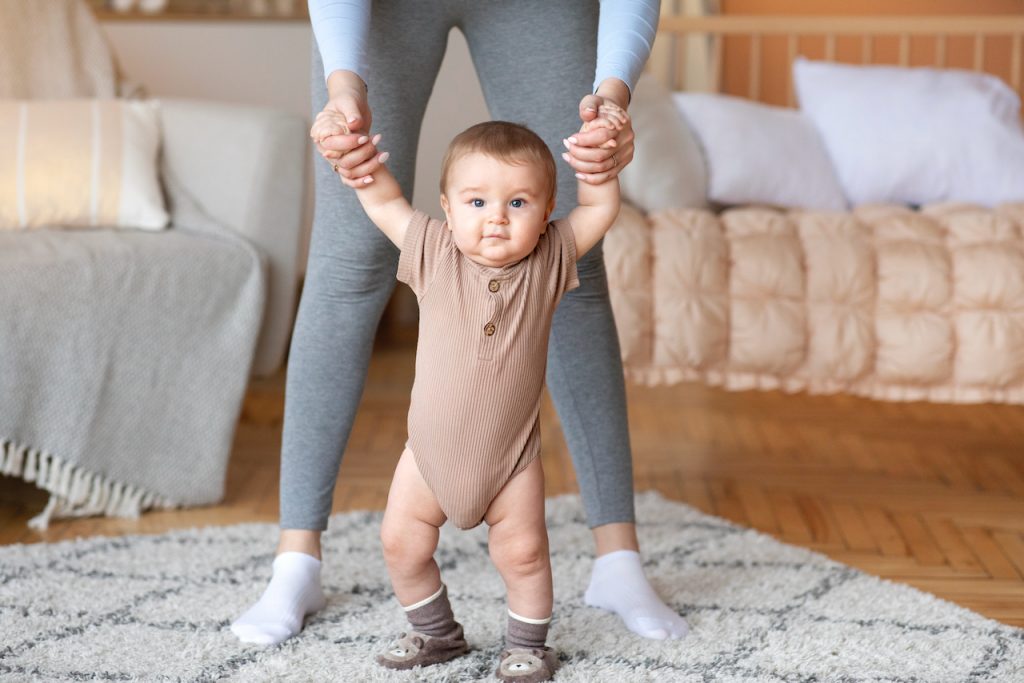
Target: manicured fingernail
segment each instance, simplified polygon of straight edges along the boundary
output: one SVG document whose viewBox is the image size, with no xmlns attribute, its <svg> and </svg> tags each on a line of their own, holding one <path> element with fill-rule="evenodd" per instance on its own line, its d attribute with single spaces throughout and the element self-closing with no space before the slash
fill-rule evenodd
<svg viewBox="0 0 1024 683">
<path fill-rule="evenodd" d="M 379 134 L 375 135 L 372 141 L 374 145 L 378 144 L 382 137 L 382 134 L 378 133 Z"/>
<path fill-rule="evenodd" d="M 570 161 L 570 157 L 568 153 L 562 153 L 561 155 L 564 160 L 568 162 Z"/>
<path fill-rule="evenodd" d="M 580 173 L 576 173 L 575 176 L 576 178 L 581 180 L 585 179 L 585 176 L 584 175 Z"/>
<path fill-rule="evenodd" d="M 369 184 L 373 182 L 373 178 L 372 176 L 368 176 L 364 178 L 362 182 L 365 184 Z"/>
<path fill-rule="evenodd" d="M 369 136 L 361 136 L 357 141 L 358 144 L 364 144 L 369 140 Z"/>
<path fill-rule="evenodd" d="M 568 139 L 563 139 L 563 144 L 566 148 L 567 149 L 571 149 L 571 144 Z"/>
<path fill-rule="evenodd" d="M 568 141 L 573 144 L 578 144 L 578 140 L 577 138 L 573 136 L 568 138 Z"/>
<path fill-rule="evenodd" d="M 390 155 L 390 153 L 389 152 L 385 152 L 378 156 L 378 160 L 381 164 L 382 163 L 386 162 Z"/>
<path fill-rule="evenodd" d="M 608 141 L 609 147 L 617 147 L 617 142 L 613 139 L 612 139 Z"/>
</svg>

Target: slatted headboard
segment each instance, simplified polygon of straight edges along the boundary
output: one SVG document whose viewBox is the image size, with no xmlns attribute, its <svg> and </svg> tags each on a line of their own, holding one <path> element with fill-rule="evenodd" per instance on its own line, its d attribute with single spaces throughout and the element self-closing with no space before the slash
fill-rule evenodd
<svg viewBox="0 0 1024 683">
<path fill-rule="evenodd" d="M 1022 72 L 1024 59 L 1024 16 L 839 17 L 783 16 L 729 16 L 701 17 L 663 16 L 649 69 L 673 90 L 702 90 L 744 96 L 754 100 L 793 106 L 795 100 L 789 67 L 797 56 L 845 62 L 966 68 L 996 74 L 1023 96 Z"/>
</svg>

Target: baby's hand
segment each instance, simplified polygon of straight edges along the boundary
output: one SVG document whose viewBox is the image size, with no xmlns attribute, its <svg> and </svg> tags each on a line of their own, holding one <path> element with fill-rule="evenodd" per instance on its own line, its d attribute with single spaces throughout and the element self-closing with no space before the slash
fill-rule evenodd
<svg viewBox="0 0 1024 683">
<path fill-rule="evenodd" d="M 317 114 L 310 131 L 310 136 L 314 141 L 318 143 L 328 137 L 335 135 L 345 135 L 350 134 L 346 119 L 340 112 L 326 111 L 322 111 Z"/>
<path fill-rule="evenodd" d="M 601 128 L 612 130 L 617 132 L 622 130 L 626 127 L 630 120 L 629 114 L 620 107 L 607 101 L 598 107 L 598 117 L 593 120 L 588 122 L 584 122 L 580 129 L 581 134 L 582 133 Z M 612 148 L 616 146 L 614 137 L 601 145 L 601 148 Z"/>
<path fill-rule="evenodd" d="M 325 147 L 323 141 L 335 136 L 348 136 L 353 135 L 342 113 L 329 110 L 325 110 L 318 113 L 311 128 L 310 136 L 316 143 L 322 154 L 345 185 L 354 188 L 360 188 L 372 182 L 372 175 L 388 159 L 388 153 L 378 154 L 376 146 L 382 137 L 379 133 L 371 138 L 367 135 L 363 135 L 354 140 L 349 140 L 339 144 L 332 143 Z M 348 147 L 349 143 L 355 146 Z"/>
</svg>

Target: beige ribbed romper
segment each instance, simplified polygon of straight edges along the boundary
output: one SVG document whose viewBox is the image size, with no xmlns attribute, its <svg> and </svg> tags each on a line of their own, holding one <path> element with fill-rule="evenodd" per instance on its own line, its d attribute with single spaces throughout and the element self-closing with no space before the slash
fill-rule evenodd
<svg viewBox="0 0 1024 683">
<path fill-rule="evenodd" d="M 475 528 L 504 484 L 528 465 L 540 453 L 539 408 L 545 373 L 549 334 L 554 311 L 562 295 L 578 286 L 574 237 L 567 219 L 549 223 L 533 252 L 519 262 L 499 268 L 478 265 L 457 249 L 447 225 L 417 210 L 408 226 L 399 262 L 397 279 L 410 285 L 419 300 L 420 315 L 416 370 L 408 421 L 408 444 L 420 471 L 448 518 L 459 528 Z"/>
</svg>

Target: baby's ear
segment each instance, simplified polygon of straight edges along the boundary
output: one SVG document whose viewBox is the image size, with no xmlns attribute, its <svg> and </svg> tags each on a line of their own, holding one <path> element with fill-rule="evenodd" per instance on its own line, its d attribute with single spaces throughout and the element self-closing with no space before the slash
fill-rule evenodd
<svg viewBox="0 0 1024 683">
<path fill-rule="evenodd" d="M 448 199 L 446 195 L 442 193 L 440 196 L 440 202 L 442 209 L 445 214 L 446 220 L 447 225 L 449 230 L 451 230 L 451 224 L 449 212 L 450 207 Z"/>
</svg>

